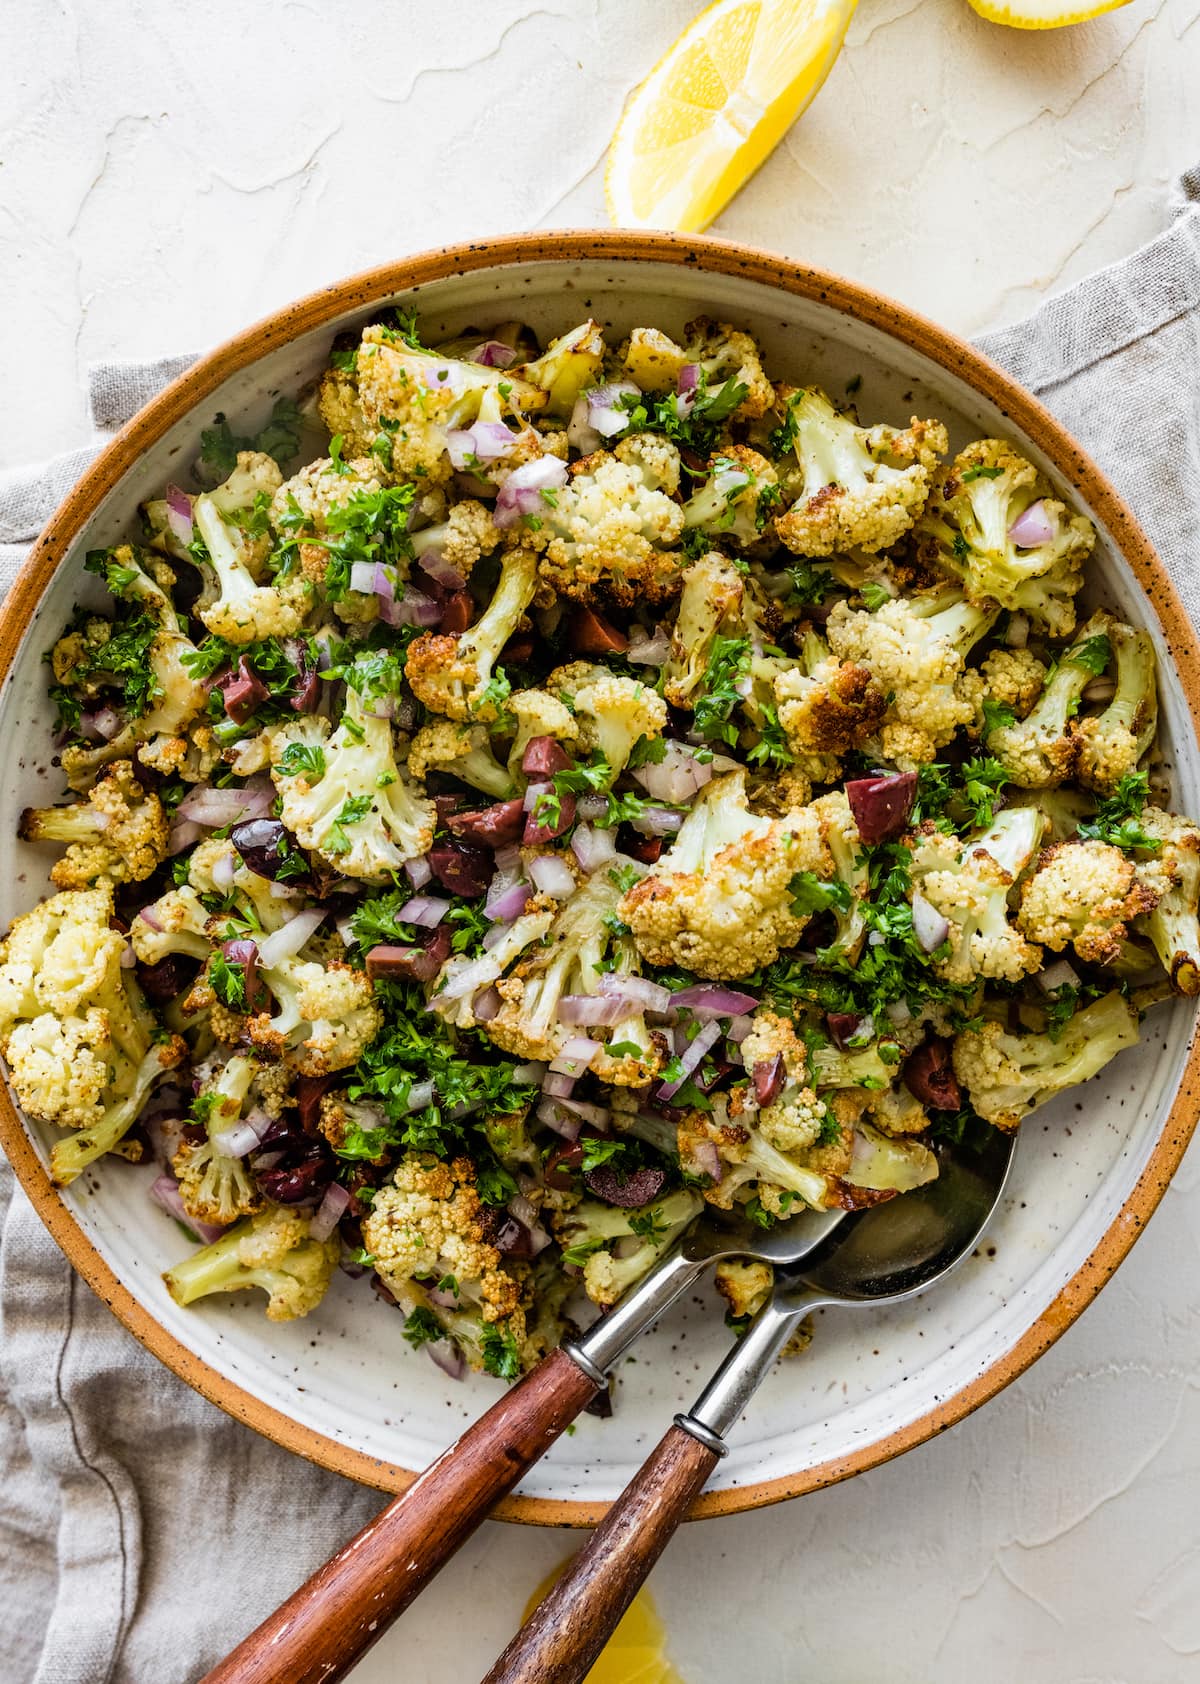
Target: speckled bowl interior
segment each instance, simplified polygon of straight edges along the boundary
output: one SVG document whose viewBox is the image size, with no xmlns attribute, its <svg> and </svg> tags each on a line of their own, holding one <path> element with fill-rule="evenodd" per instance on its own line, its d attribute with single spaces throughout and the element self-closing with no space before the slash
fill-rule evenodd
<svg viewBox="0 0 1200 1684">
<path fill-rule="evenodd" d="M 1170 1114 L 1184 1083 L 1194 1011 L 1181 1001 L 1152 1015 L 1141 1042 L 1085 1088 L 1040 1112 L 1024 1126 L 1008 1195 L 981 1249 L 943 1289 L 886 1313 L 822 1315 L 809 1351 L 779 1366 L 738 1431 L 701 1507 L 709 1512 L 753 1505 L 853 1471 L 924 1437 L 1011 1378 L 1086 1302 L 1095 1288 L 1096 1254 L 1122 1255 L 1130 1226 L 1150 1210 L 1189 1120 Z M 1200 811 L 1200 758 L 1181 669 L 1194 658 L 1181 621 L 1166 613 L 1174 654 L 1151 600 L 1159 585 L 1143 553 L 1140 584 L 1100 506 L 1110 493 L 1042 417 L 1025 431 L 1008 390 L 954 343 L 875 300 L 861 309 L 852 288 L 779 285 L 783 263 L 682 261 L 678 247 L 623 253 L 619 237 L 519 242 L 466 272 L 448 258 L 411 293 L 427 339 L 520 316 L 544 338 L 592 314 L 617 338 L 637 323 L 674 331 L 702 311 L 750 329 L 775 375 L 841 392 L 856 378 L 863 415 L 903 422 L 912 413 L 944 416 L 956 446 L 980 434 L 1012 436 L 1100 527 L 1088 596 L 1153 631 L 1162 663 L 1162 743 L 1180 807 Z M 104 1160 L 59 1199 L 43 1178 L 49 1132 L 32 1126 L 33 1161 L 10 1114 L 0 1124 L 23 1179 L 74 1260 L 147 1343 L 210 1396 L 287 1444 L 361 1479 L 395 1488 L 442 1450 L 459 1429 L 497 1396 L 497 1382 L 477 1377 L 455 1385 L 402 1339 L 400 1318 L 362 1283 L 340 1276 L 316 1315 L 288 1326 L 266 1323 L 256 1294 L 180 1311 L 164 1290 L 159 1273 L 188 1248 L 177 1227 L 146 1198 L 152 1170 Z M 202 429 L 219 409 L 252 431 L 277 393 L 297 393 L 323 366 L 333 336 L 396 296 L 406 270 L 335 290 L 318 314 L 276 317 L 234 370 L 152 438 L 94 506 L 53 529 L 62 557 L 23 626 L 0 698 L 0 719 L 9 750 L 0 787 L 6 813 L 58 795 L 42 657 L 84 589 L 83 552 L 126 535 L 137 503 L 171 479 L 186 481 Z M 653 1332 L 619 1370 L 613 1419 L 584 1418 L 530 1474 L 505 1513 L 538 1521 L 588 1520 L 618 1492 L 675 1411 L 687 1406 L 730 1340 L 716 1302 L 706 1294 L 692 1298 Z M 0 836 L 0 919 L 29 908 L 46 886 L 47 853 L 15 841 L 10 824 Z"/>
</svg>

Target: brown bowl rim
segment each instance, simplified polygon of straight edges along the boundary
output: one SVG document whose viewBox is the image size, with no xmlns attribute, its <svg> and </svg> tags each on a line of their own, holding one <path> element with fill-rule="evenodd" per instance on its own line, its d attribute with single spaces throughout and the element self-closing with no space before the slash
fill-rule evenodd
<svg viewBox="0 0 1200 1684">
<path fill-rule="evenodd" d="M 227 377 L 280 345 L 349 312 L 432 282 L 485 268 L 554 261 L 654 262 L 744 278 L 829 306 L 902 342 L 988 398 L 1032 439 L 1094 510 L 1149 599 L 1170 648 L 1194 721 L 1200 721 L 1200 644 L 1169 577 L 1126 503 L 1091 459 L 1043 405 L 970 344 L 894 300 L 829 272 L 731 241 L 655 232 L 572 229 L 497 237 L 438 248 L 368 270 L 299 299 L 224 342 L 171 383 L 118 432 L 59 505 L 26 560 L 0 612 L 0 684 L 6 678 L 42 594 L 76 535 L 145 449 L 201 404 Z M 701 1494 L 691 1518 L 734 1514 L 804 1494 L 876 1466 L 953 1426 L 1019 1376 L 1079 1317 L 1122 1262 L 1164 1193 L 1196 1125 L 1200 1050 L 1193 1036 L 1178 1092 L 1140 1179 L 1092 1252 L 1028 1330 L 980 1375 L 915 1421 L 848 1455 L 791 1474 Z M 100 1256 L 42 1167 L 5 1084 L 0 1084 L 0 1141 L 30 1201 L 70 1262 L 141 1344 L 208 1400 L 282 1446 L 338 1474 L 391 1493 L 405 1489 L 417 1473 L 357 1451 L 263 1403 L 186 1348 L 143 1308 Z M 607 1503 L 513 1495 L 496 1507 L 495 1517 L 537 1525 L 594 1525 L 607 1509 Z"/>
</svg>

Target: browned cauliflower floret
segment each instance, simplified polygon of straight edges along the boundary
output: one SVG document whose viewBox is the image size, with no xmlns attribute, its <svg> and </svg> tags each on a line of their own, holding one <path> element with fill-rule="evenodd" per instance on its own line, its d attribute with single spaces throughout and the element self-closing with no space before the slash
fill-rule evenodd
<svg viewBox="0 0 1200 1684">
<path fill-rule="evenodd" d="M 146 790 L 138 780 L 129 761 L 117 761 L 105 769 L 84 802 L 63 807 L 25 810 L 19 819 L 18 834 L 25 840 L 69 843 L 65 854 L 52 868 L 51 879 L 59 888 L 82 888 L 101 883 L 140 882 L 150 876 L 167 853 L 169 825 L 158 796 Z"/>
<path fill-rule="evenodd" d="M 833 876 L 833 860 L 822 838 L 820 816 L 808 807 L 775 819 L 754 815 L 746 805 L 744 771 L 713 778 L 684 822 L 675 842 L 648 875 L 626 892 L 618 913 L 630 926 L 640 953 L 651 964 L 689 968 L 706 977 L 739 979 L 776 958 L 780 949 L 794 944 L 809 918 L 794 911 L 789 883 L 798 871 L 812 871 L 825 878 Z"/>
<path fill-rule="evenodd" d="M 996 703 L 1011 709 L 1019 719 L 1024 719 L 1034 707 L 1044 688 L 1047 670 L 1045 664 L 1028 648 L 992 650 L 979 665 L 987 697 Z"/>
<path fill-rule="evenodd" d="M 1008 918 L 1008 894 L 1035 855 L 1045 822 L 1039 809 L 1015 807 L 1003 810 L 987 829 L 964 841 L 929 827 L 918 838 L 911 857 L 915 907 L 917 895 L 948 924 L 944 940 L 951 945 L 947 956 L 933 959 L 935 970 L 949 981 L 966 985 L 983 976 L 1013 982 L 1041 968 L 1042 952 Z"/>
<path fill-rule="evenodd" d="M 464 581 L 469 577 L 480 558 L 490 554 L 500 545 L 502 535 L 493 518 L 492 511 L 483 503 L 475 499 L 465 499 L 450 505 L 445 518 L 412 533 L 410 540 L 415 560 L 438 558 L 457 571 Z"/>
<path fill-rule="evenodd" d="M 804 640 L 805 665 L 782 665 L 774 672 L 773 687 L 778 706 L 778 717 L 793 754 L 802 759 L 812 756 L 842 756 L 859 747 L 881 727 L 888 711 L 888 697 L 869 667 L 837 659 L 815 633 Z"/>
<path fill-rule="evenodd" d="M 717 1265 L 714 1276 L 714 1284 L 729 1306 L 729 1317 L 739 1321 L 753 1315 L 763 1306 L 774 1284 L 774 1272 L 769 1264 L 739 1260 L 724 1260 Z"/>
<path fill-rule="evenodd" d="M 956 1036 L 953 1053 L 953 1069 L 979 1115 L 1000 1129 L 1014 1130 L 1029 1111 L 1098 1073 L 1118 1051 L 1138 1043 L 1138 1015 L 1130 1004 L 1116 989 L 1075 1013 L 1053 1038 L 1048 1034 L 1017 1034 L 991 1019 Z"/>
<path fill-rule="evenodd" d="M 982 683 L 978 674 L 965 671 L 966 655 L 996 620 L 998 609 L 977 607 L 965 601 L 957 591 L 940 591 L 929 596 L 889 601 L 873 612 L 852 611 L 844 602 L 837 605 L 829 617 L 827 633 L 830 646 L 839 660 L 867 668 L 891 700 L 878 740 L 883 756 L 905 770 L 913 770 L 934 759 L 938 750 L 952 739 L 956 730 L 977 718 Z"/>
<path fill-rule="evenodd" d="M 340 1254 L 340 1240 L 336 1234 L 320 1242 L 310 1235 L 310 1214 L 290 1207 L 273 1206 L 241 1222 L 226 1234 L 165 1273 L 163 1278 L 174 1300 L 184 1306 L 210 1294 L 258 1288 L 268 1293 L 267 1320 L 285 1321 L 304 1316 L 317 1307 L 328 1288 Z"/>
<path fill-rule="evenodd" d="M 1161 893 L 1143 878 L 1134 862 L 1118 848 L 1095 839 L 1058 842 L 1042 852 L 1036 870 L 1023 886 L 1018 922 L 1025 935 L 1058 953 L 1070 942 L 1081 959 L 1101 965 L 1119 959 L 1131 919 L 1154 910 Z"/>
<path fill-rule="evenodd" d="M 660 738 L 667 721 L 667 707 L 661 696 L 640 679 L 612 672 L 608 667 L 579 660 L 554 670 L 546 681 L 546 689 L 572 711 L 579 745 L 588 753 L 601 755 L 610 770 L 597 787 L 610 787 L 625 768 L 638 740 Z"/>
<path fill-rule="evenodd" d="M 206 1137 L 201 1141 L 185 1139 L 171 1160 L 185 1210 L 194 1221 L 209 1225 L 228 1225 L 243 1216 L 254 1214 L 265 1204 L 249 1170 L 245 1153 L 231 1149 L 239 1143 L 229 1138 L 255 1103 L 252 1093 L 260 1067 L 253 1058 L 235 1055 L 201 1086 L 199 1097 L 205 1116 Z"/>
<path fill-rule="evenodd" d="M 822 1133 L 827 1110 L 811 1085 L 806 1051 L 789 1019 L 764 1007 L 755 1013 L 751 1029 L 741 1046 L 742 1058 L 753 1082 L 744 1102 L 744 1111 L 752 1099 L 757 1103 L 756 1125 L 765 1139 L 781 1152 L 798 1153 L 817 1143 Z"/>
<path fill-rule="evenodd" d="M 711 542 L 730 544 L 742 549 L 761 543 L 771 512 L 779 498 L 777 474 L 767 459 L 749 446 L 736 444 L 714 453 L 708 463 L 708 477 L 684 504 L 684 520 L 686 529 L 702 531 Z M 773 540 L 767 539 L 768 546 L 774 548 Z"/>
<path fill-rule="evenodd" d="M 422 1340 L 436 1337 L 439 1330 L 457 1345 L 471 1367 L 512 1379 L 536 1357 L 525 1328 L 529 1295 L 526 1277 L 506 1268 L 493 1239 L 499 1224 L 477 1193 L 475 1168 L 467 1158 L 448 1163 L 411 1151 L 404 1156 L 391 1181 L 377 1192 L 362 1227 L 364 1245 L 373 1257 L 380 1280 L 417 1328 L 423 1325 Z"/>
<path fill-rule="evenodd" d="M 425 633 L 414 639 L 407 650 L 405 674 L 417 698 L 433 711 L 461 721 L 474 717 L 486 722 L 497 718 L 503 710 L 503 699 L 493 695 L 492 674 L 501 651 L 522 620 L 537 591 L 538 564 L 536 554 L 525 544 L 505 552 L 500 577 L 490 604 L 478 621 L 458 638 L 444 634 Z"/>
<path fill-rule="evenodd" d="M 856 546 L 870 554 L 894 545 L 912 526 L 929 496 L 931 473 L 949 438 L 942 423 L 913 419 L 905 432 L 882 424 L 867 429 L 858 425 L 852 414 L 840 414 L 825 393 L 814 387 L 786 394 L 786 428 L 799 470 L 780 461 L 779 472 L 787 510 L 774 521 L 780 541 L 797 554 L 824 557 Z"/>
<path fill-rule="evenodd" d="M 607 597 L 626 607 L 641 601 L 665 602 L 679 593 L 683 557 L 677 547 L 683 530 L 683 513 L 666 488 L 678 479 L 678 450 L 666 440 L 643 434 L 622 441 L 612 455 L 600 450 L 572 464 L 569 479 L 539 516 L 542 526 L 530 536 L 544 551 L 538 564 L 541 579 L 559 593 L 581 600 Z"/>
</svg>

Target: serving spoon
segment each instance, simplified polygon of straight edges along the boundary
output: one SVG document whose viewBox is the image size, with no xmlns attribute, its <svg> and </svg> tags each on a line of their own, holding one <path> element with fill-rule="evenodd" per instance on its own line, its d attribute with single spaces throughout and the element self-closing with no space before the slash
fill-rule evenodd
<svg viewBox="0 0 1200 1684">
<path fill-rule="evenodd" d="M 481 1523 L 495 1503 L 510 1490 L 607 1383 L 607 1373 L 645 1330 L 711 1266 L 731 1257 L 782 1266 L 794 1265 L 829 1237 L 846 1216 L 845 1211 L 804 1211 L 765 1234 L 745 1220 L 710 1212 L 668 1250 L 651 1271 L 587 1332 L 555 1349 L 504 1395 L 422 1474 L 199 1682 L 203 1684 L 335 1684 L 406 1608 Z"/>
<path fill-rule="evenodd" d="M 934 1182 L 848 1218 L 776 1283 L 773 1292 L 689 1412 L 680 1414 L 593 1534 L 483 1680 L 483 1684 L 580 1684 L 716 1465 L 727 1452 L 726 1438 L 804 1317 L 820 1307 L 859 1308 L 899 1303 L 943 1280 L 973 1250 L 1003 1194 L 1014 1151 L 1015 1136 L 995 1132 L 978 1153 L 939 1148 L 939 1176 Z"/>
</svg>

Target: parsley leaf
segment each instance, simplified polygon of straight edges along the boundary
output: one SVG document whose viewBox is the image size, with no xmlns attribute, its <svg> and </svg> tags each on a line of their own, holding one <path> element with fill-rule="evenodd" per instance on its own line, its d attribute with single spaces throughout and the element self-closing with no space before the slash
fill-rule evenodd
<svg viewBox="0 0 1200 1684">
<path fill-rule="evenodd" d="M 1162 842 L 1146 831 L 1139 818 L 1149 796 L 1149 775 L 1145 771 L 1128 774 L 1120 779 L 1112 795 L 1099 803 L 1094 819 L 1079 823 L 1078 835 L 1083 838 L 1100 840 L 1124 850 L 1137 849 L 1155 854 L 1161 850 Z"/>
</svg>

